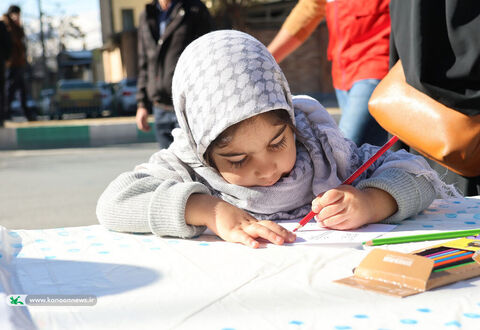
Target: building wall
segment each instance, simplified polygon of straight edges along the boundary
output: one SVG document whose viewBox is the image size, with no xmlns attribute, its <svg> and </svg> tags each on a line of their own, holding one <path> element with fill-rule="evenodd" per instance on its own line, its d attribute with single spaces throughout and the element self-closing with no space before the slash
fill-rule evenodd
<svg viewBox="0 0 480 330">
<path fill-rule="evenodd" d="M 283 60 L 280 65 L 288 81 L 293 94 L 308 94 L 318 99 L 325 104 L 336 103 L 331 75 L 331 64 L 327 58 L 328 36 L 328 30 L 324 20 L 299 48 Z M 286 18 L 297 3 L 295 0 L 264 3 L 259 3 L 248 8 L 245 13 L 245 31 L 255 37 L 267 46 L 273 39 L 280 29 Z"/>
<path fill-rule="evenodd" d="M 105 74 L 103 62 L 103 52 L 101 49 L 97 48 L 97 49 L 92 50 L 92 69 L 93 81 L 104 81 L 105 79 Z"/>
<path fill-rule="evenodd" d="M 101 79 L 107 82 L 117 82 L 124 78 L 125 76 L 124 68 L 122 64 L 122 60 L 120 50 L 119 48 L 115 48 L 111 50 L 104 50 L 102 54 L 103 59 L 103 63 L 104 79 Z"/>
<path fill-rule="evenodd" d="M 120 41 L 120 47 L 121 57 L 124 69 L 124 76 L 127 78 L 136 78 L 138 73 L 138 64 L 137 41 L 137 31 L 130 31 L 122 33 Z"/>
<path fill-rule="evenodd" d="M 102 40 L 103 44 L 106 44 L 113 33 L 113 23 L 112 10 L 111 6 L 112 4 L 112 0 L 100 0 L 100 16 L 101 22 Z"/>
<path fill-rule="evenodd" d="M 307 94 L 318 98 L 325 94 L 330 94 L 334 93 L 331 74 L 331 64 L 327 59 L 328 31 L 325 23 L 321 23 L 308 39 L 294 52 L 282 61 L 280 65 L 288 81 L 293 94 Z M 250 26 L 245 32 L 249 33 L 267 46 L 279 30 L 277 29 L 254 28 Z"/>
<path fill-rule="evenodd" d="M 140 13 L 144 10 L 146 4 L 151 2 L 151 0 L 111 0 L 112 5 L 113 25 L 113 33 L 117 33 L 122 31 L 122 9 L 133 9 L 134 24 L 137 28 Z"/>
<path fill-rule="evenodd" d="M 136 77 L 137 73 L 137 59 L 136 30 L 123 31 L 122 10 L 126 9 L 133 10 L 134 27 L 138 26 L 140 12 L 144 10 L 146 4 L 153 0 L 100 0 L 100 4 L 102 24 L 102 35 L 104 46 L 102 52 L 102 59 L 98 65 L 103 67 L 96 70 L 98 74 L 97 80 L 104 80 L 108 82 L 117 82 L 122 79 L 128 77 Z M 100 75 L 103 71 L 103 77 Z"/>
</svg>

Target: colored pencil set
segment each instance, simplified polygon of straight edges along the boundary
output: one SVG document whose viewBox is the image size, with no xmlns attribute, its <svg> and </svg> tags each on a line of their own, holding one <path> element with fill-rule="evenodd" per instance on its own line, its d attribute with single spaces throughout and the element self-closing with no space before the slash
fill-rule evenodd
<svg viewBox="0 0 480 330">
<path fill-rule="evenodd" d="M 433 272 L 439 272 L 445 270 L 470 264 L 475 262 L 472 258 L 474 254 L 474 251 L 465 250 L 441 246 L 441 247 L 432 248 L 415 254 L 426 257 L 434 261 L 434 265 Z"/>
</svg>

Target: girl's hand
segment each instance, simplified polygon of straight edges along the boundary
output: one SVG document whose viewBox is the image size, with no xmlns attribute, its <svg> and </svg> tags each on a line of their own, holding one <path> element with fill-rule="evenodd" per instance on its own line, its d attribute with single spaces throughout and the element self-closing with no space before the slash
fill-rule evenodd
<svg viewBox="0 0 480 330">
<path fill-rule="evenodd" d="M 297 236 L 276 223 L 272 221 L 259 221 L 244 211 L 222 200 L 208 195 L 198 194 L 192 194 L 187 202 L 185 214 L 185 218 L 188 224 L 199 225 L 205 225 L 220 237 L 226 241 L 240 243 L 253 248 L 258 248 L 260 244 L 258 238 L 264 239 L 278 245 L 282 245 L 285 242 L 294 242 Z"/>
<path fill-rule="evenodd" d="M 318 214 L 314 217 L 320 226 L 338 230 L 349 230 L 358 228 L 366 224 L 378 222 L 388 217 L 396 212 L 398 207 L 396 202 L 392 196 L 386 192 L 382 190 L 374 188 L 368 188 L 364 190 L 359 190 L 350 185 L 342 185 L 337 188 L 329 190 L 312 201 L 312 211 Z"/>
</svg>

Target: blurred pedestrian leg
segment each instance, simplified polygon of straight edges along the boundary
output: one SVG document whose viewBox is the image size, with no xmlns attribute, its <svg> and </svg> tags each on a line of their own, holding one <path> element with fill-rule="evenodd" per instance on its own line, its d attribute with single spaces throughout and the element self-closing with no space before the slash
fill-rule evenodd
<svg viewBox="0 0 480 330">
<path fill-rule="evenodd" d="M 7 28 L 3 20 L 0 20 L 0 127 L 2 127 L 5 119 L 7 118 L 6 108 L 5 91 L 5 66 L 6 60 L 10 57 L 11 49 L 11 39 L 10 35 L 7 30 Z"/>
<path fill-rule="evenodd" d="M 0 127 L 3 127 L 4 123 L 8 116 L 7 111 L 5 99 L 5 63 L 4 61 L 0 59 Z"/>
<path fill-rule="evenodd" d="M 153 105 L 153 108 L 155 124 L 154 123 L 155 128 L 154 131 L 156 139 L 159 144 L 160 149 L 164 149 L 168 148 L 173 141 L 173 137 L 171 132 L 174 128 L 179 127 L 174 110 L 166 110 L 161 107 Z"/>
<path fill-rule="evenodd" d="M 10 107 L 11 103 L 16 99 L 16 92 L 18 91 L 21 108 L 28 120 L 33 120 L 34 116 L 28 108 L 26 102 L 26 88 L 24 76 L 25 71 L 23 67 L 11 67 L 7 69 L 7 106 L 9 110 L 10 116 L 12 113 Z"/>
<path fill-rule="evenodd" d="M 344 90 L 336 89 L 336 94 L 339 105 L 342 110 L 341 118 L 339 123 L 339 127 L 347 138 L 351 139 L 358 145 L 365 143 L 376 145 L 382 145 L 387 138 L 387 133 L 376 121 L 370 114 L 368 110 L 368 101 L 373 91 L 380 81 L 379 79 L 363 79 L 355 82 L 350 90 L 346 91 Z"/>
</svg>

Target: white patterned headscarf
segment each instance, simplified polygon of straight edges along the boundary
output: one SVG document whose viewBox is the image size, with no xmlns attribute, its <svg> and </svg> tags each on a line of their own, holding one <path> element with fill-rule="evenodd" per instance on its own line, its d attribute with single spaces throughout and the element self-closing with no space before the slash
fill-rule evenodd
<svg viewBox="0 0 480 330">
<path fill-rule="evenodd" d="M 192 169 L 194 179 L 206 185 L 212 194 L 249 212 L 258 218 L 269 219 L 295 219 L 307 214 L 311 207 L 311 202 L 316 195 L 338 186 L 379 148 L 368 145 L 357 148 L 353 142 L 344 138 L 332 118 L 318 101 L 306 96 L 292 97 L 286 80 L 279 66 L 263 44 L 248 34 L 231 30 L 222 30 L 207 34 L 197 39 L 186 48 L 180 57 L 174 74 L 172 90 L 174 108 L 181 128 L 173 130 L 174 140 L 169 149 L 185 164 Z M 204 160 L 204 153 L 212 141 L 228 127 L 250 117 L 276 109 L 286 109 L 302 135 L 296 137 L 297 159 L 293 170 L 271 187 L 243 187 L 228 183 Z M 416 175 L 424 175 L 439 181 L 422 158 L 403 152 L 386 152 L 371 168 L 358 178 L 357 182 L 391 167 L 402 168 Z"/>
<path fill-rule="evenodd" d="M 249 35 L 241 32 L 228 30 L 212 32 L 191 43 L 182 54 L 178 61 L 172 84 L 173 101 L 180 127 L 187 133 L 191 144 L 195 147 L 198 158 L 203 162 L 203 154 L 211 142 L 228 127 L 243 120 L 264 112 L 276 109 L 287 109 L 294 121 L 292 101 L 289 87 L 281 70 L 273 57 L 268 51 L 263 44 Z"/>
</svg>

